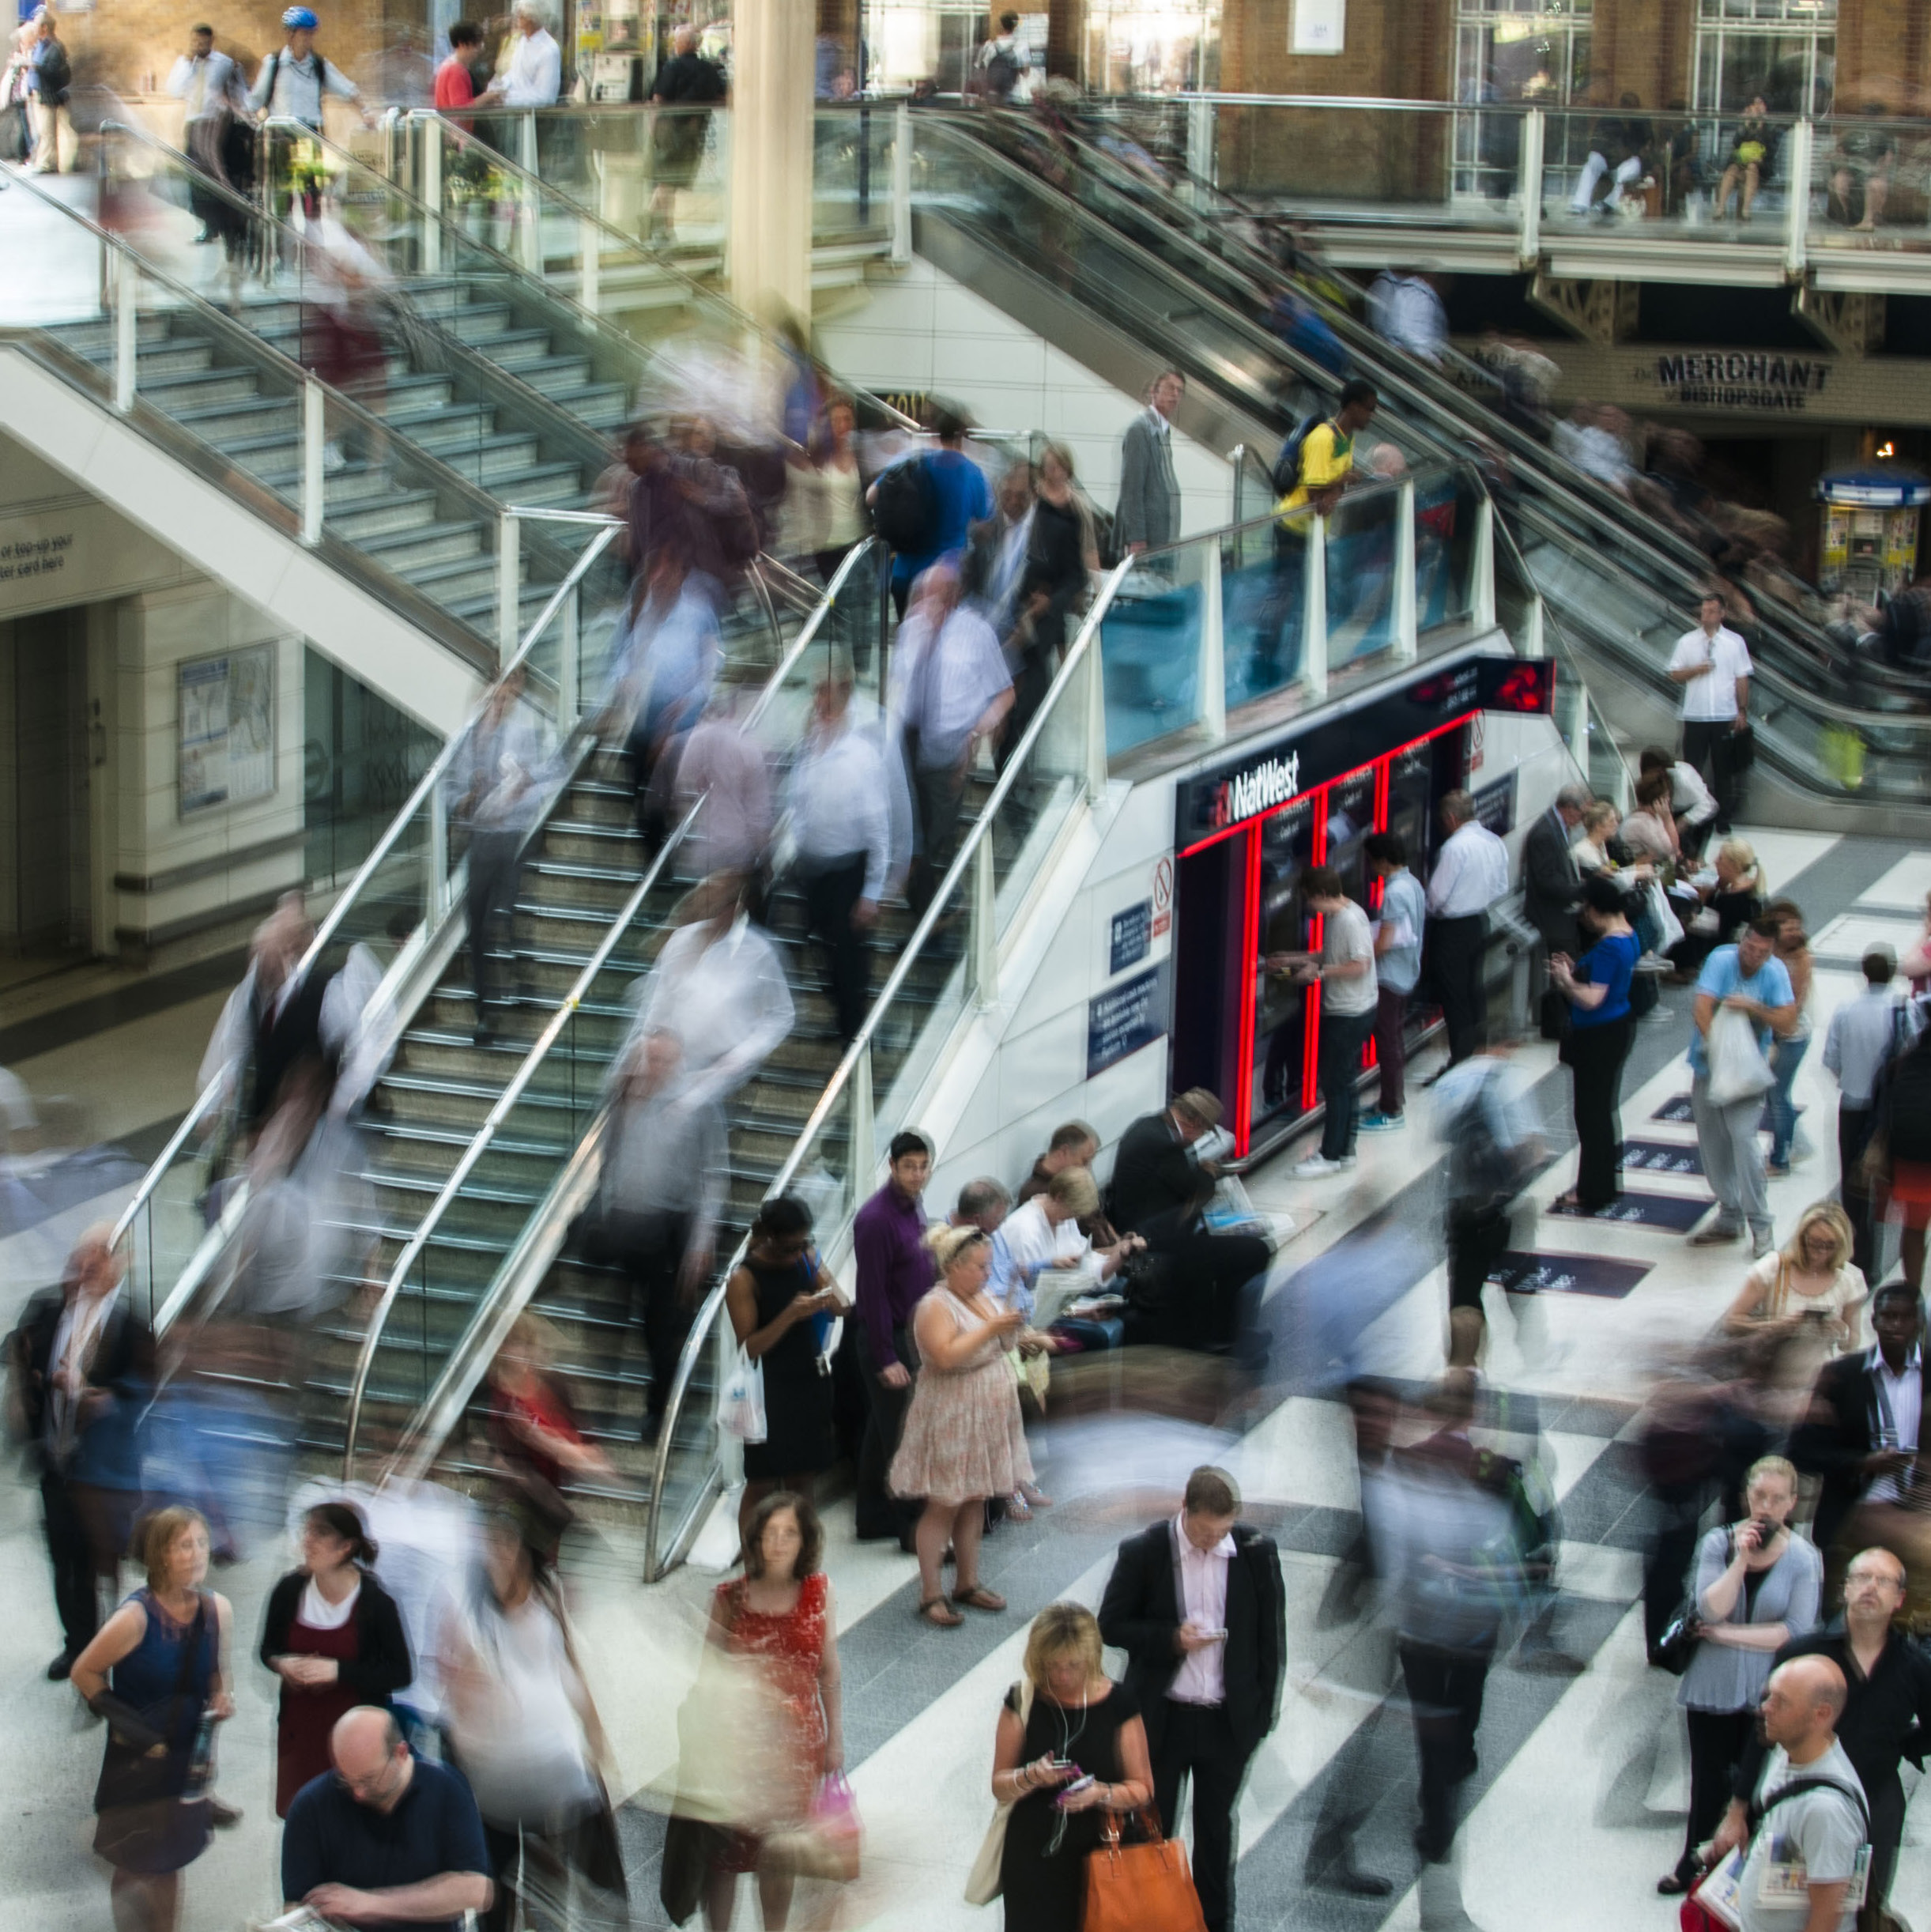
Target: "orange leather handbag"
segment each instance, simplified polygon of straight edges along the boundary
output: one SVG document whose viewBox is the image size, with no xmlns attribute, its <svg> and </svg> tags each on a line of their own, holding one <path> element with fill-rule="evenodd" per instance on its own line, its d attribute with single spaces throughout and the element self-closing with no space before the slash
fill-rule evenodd
<svg viewBox="0 0 1931 1932">
<path fill-rule="evenodd" d="M 1122 1844 L 1117 1819 L 1107 1818 L 1103 1845 L 1088 1856 L 1081 1932 L 1206 1932 L 1201 1908 L 1192 1881 L 1185 1847 L 1179 1841 L 1163 1837 L 1156 1814 L 1148 1806 L 1136 1813 L 1148 1836 L 1146 1843 Z"/>
</svg>

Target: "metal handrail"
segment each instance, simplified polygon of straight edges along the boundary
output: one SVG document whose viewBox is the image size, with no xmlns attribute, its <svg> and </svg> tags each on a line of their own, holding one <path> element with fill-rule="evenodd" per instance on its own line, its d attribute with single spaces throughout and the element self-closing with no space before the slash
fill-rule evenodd
<svg viewBox="0 0 1931 1932">
<path fill-rule="evenodd" d="M 640 911 L 673 851 L 684 840 L 708 797 L 707 792 L 695 801 L 662 846 L 476 1134 L 394 1263 L 365 1334 L 352 1386 L 344 1448 L 344 1479 L 352 1477 L 360 1420 L 368 1379 L 389 1316 L 410 1269 L 477 1164 Z M 788 674 L 810 647 L 846 583 L 876 540 L 869 538 L 847 554 L 799 635 L 785 651 L 742 722 L 746 730 L 756 726 Z M 441 1382 L 424 1402 L 425 1410 L 443 1393 Z M 490 1299 L 486 1293 L 477 1312 L 480 1319 Z"/>
<path fill-rule="evenodd" d="M 480 704 L 443 749 L 319 926 L 316 935 L 294 968 L 294 983 L 298 988 L 339 928 L 346 913 L 448 769 L 482 708 Z M 221 1100 L 228 1074 L 234 1070 L 232 1062 L 202 1092 L 114 1224 L 110 1245 L 118 1246 L 128 1232 L 141 1208 L 157 1192 L 193 1130 Z M 503 670 L 504 676 L 522 663 L 564 602 L 613 539 L 620 524 L 615 519 L 602 519 L 607 526 L 590 545 L 545 606 Z M 534 516 L 568 514 L 571 521 L 586 520 L 583 513 L 556 513 L 534 510 L 515 513 Z"/>
<path fill-rule="evenodd" d="M 765 1194 L 767 1200 L 781 1195 L 793 1181 L 818 1134 L 844 1092 L 921 953 L 968 871 L 1051 716 L 1095 646 L 1099 626 L 1122 583 L 1141 559 L 1129 557 L 1107 575 L 1045 697 L 1008 760 L 919 922 Z M 681 1407 L 700 1351 L 707 1345 L 730 1277 L 748 1246 L 748 1235 L 736 1249 L 692 1321 L 666 1401 L 658 1440 L 646 1533 L 647 1564 L 653 1567 L 659 1539 L 665 1481 Z M 864 1177 L 854 1176 L 854 1195 Z"/>
</svg>

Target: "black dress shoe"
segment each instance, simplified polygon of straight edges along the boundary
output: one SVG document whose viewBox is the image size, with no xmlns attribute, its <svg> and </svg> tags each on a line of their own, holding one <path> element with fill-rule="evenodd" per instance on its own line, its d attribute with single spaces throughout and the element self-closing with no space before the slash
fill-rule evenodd
<svg viewBox="0 0 1931 1932">
<path fill-rule="evenodd" d="M 47 1680 L 58 1682 L 69 1679 L 74 1654 L 64 1650 L 47 1666 L 45 1674 Z"/>
<path fill-rule="evenodd" d="M 242 1809 L 228 1805 L 217 1797 L 209 1798 L 209 1822 L 214 1829 L 229 1829 L 238 1826 L 242 1821 L 243 1815 Z"/>
<path fill-rule="evenodd" d="M 1379 1898 L 1389 1896 L 1394 1889 L 1392 1880 L 1350 1866 L 1331 1866 L 1318 1874 L 1307 1874 L 1306 1882 L 1318 1889 L 1363 1898 Z"/>
</svg>

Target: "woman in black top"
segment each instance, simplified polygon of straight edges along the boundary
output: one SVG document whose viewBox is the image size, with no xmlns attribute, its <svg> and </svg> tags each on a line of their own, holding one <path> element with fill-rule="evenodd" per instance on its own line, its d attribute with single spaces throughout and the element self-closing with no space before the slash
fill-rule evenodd
<svg viewBox="0 0 1931 1932">
<path fill-rule="evenodd" d="M 741 1538 L 764 1496 L 783 1489 L 810 1498 L 813 1477 L 835 1460 L 832 1378 L 820 1371 L 818 1317 L 840 1315 L 850 1305 L 817 1255 L 810 1213 L 802 1202 L 789 1197 L 765 1202 L 751 1229 L 744 1262 L 734 1270 L 726 1288 L 726 1306 L 737 1341 L 753 1361 L 762 1364 L 767 1424 L 766 1440 L 744 1447 L 745 1484 L 739 1512 Z"/>
<path fill-rule="evenodd" d="M 1100 1845 L 1107 1821 L 1151 1805 L 1153 1788 L 1144 1723 L 1130 1692 L 1103 1673 L 1101 1634 L 1093 1613 L 1079 1604 L 1059 1602 L 1039 1613 L 1028 1632 L 1023 1680 L 1009 1692 L 998 1719 L 992 1789 L 996 1802 L 1010 1805 L 1000 1872 L 1007 1932 L 1077 1932 L 1081 1921 L 1087 1857 Z"/>
<path fill-rule="evenodd" d="M 1001 763 L 1016 748 L 1047 694 L 1067 644 L 1068 618 L 1083 609 L 1088 598 L 1092 572 L 1098 567 L 1096 538 L 1092 515 L 1076 488 L 1072 454 L 1062 443 L 1050 441 L 1043 447 L 1035 477 L 1032 521 L 1027 558 L 1015 602 L 1016 621 L 1009 649 L 1016 651 L 1014 706 L 1002 739 Z"/>
</svg>

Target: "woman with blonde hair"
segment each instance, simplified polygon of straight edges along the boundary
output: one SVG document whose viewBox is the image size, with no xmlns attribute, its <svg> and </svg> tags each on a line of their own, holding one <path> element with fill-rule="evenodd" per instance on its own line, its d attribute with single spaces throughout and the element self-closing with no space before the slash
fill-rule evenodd
<svg viewBox="0 0 1931 1932">
<path fill-rule="evenodd" d="M 1077 1932 L 1081 1921 L 1086 1860 L 1099 1845 L 1108 1819 L 1150 1805 L 1153 1787 L 1145 1724 L 1131 1692 L 1103 1674 L 1101 1634 L 1093 1613 L 1078 1603 L 1051 1603 L 1035 1617 L 1028 1632 L 1022 1679 L 1009 1690 L 998 1719 L 991 1787 L 994 1800 L 1008 1809 L 1000 1877 L 1007 1932 Z"/>
<path fill-rule="evenodd" d="M 1792 1336 L 1813 1325 L 1827 1356 L 1856 1350 L 1860 1345 L 1860 1316 L 1869 1292 L 1865 1275 L 1850 1260 L 1854 1242 L 1853 1228 L 1842 1209 L 1835 1200 L 1819 1200 L 1803 1212 L 1784 1247 L 1763 1257 L 1749 1269 L 1744 1284 L 1724 1316 L 1724 1326 L 1731 1334 L 1744 1334 L 1772 1329 Z"/>
<path fill-rule="evenodd" d="M 921 1583 L 918 1614 L 937 1627 L 955 1627 L 964 1621 L 954 1604 L 996 1613 L 1005 1609 L 1005 1599 L 979 1583 L 977 1571 L 986 1501 L 1009 1495 L 1035 1473 L 1027 1449 L 1016 1388 L 1003 1356 L 1026 1320 L 1021 1311 L 1001 1310 L 986 1292 L 991 1239 L 978 1227 L 942 1225 L 925 1236 L 941 1279 L 918 1304 L 911 1325 L 919 1368 L 888 1484 L 894 1495 L 925 1501 L 915 1533 Z M 941 1564 L 948 1541 L 956 1553 L 956 1586 L 949 1602 L 943 1589 Z"/>
<path fill-rule="evenodd" d="M 105 1752 L 96 1797 L 95 1851 L 115 1868 L 111 1889 L 115 1932 L 172 1932 L 179 1919 L 180 1872 L 207 1847 L 211 1828 L 212 1724 L 233 1715 L 229 1659 L 232 1616 L 228 1600 L 202 1588 L 210 1558 L 208 1523 L 192 1508 L 170 1506 L 149 1517 L 138 1538 L 147 1582 L 124 1602 L 73 1663 L 70 1679 L 89 1707 L 108 1723 Z"/>
</svg>

